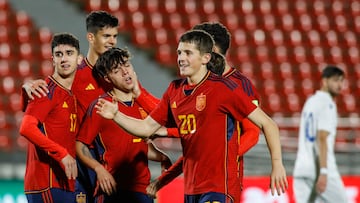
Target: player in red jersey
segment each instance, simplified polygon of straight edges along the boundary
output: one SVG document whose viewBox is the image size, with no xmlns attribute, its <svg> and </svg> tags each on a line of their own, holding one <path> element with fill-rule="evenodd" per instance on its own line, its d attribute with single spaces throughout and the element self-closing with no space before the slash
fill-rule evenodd
<svg viewBox="0 0 360 203">
<path fill-rule="evenodd" d="M 97 191 L 96 202 L 152 203 L 153 199 L 146 194 L 146 188 L 150 181 L 150 172 L 148 166 L 148 160 L 161 162 L 164 170 L 171 166 L 171 162 L 167 155 L 157 149 L 151 142 L 147 144 L 147 140 L 135 137 L 125 131 L 113 122 L 100 116 L 95 112 L 94 105 L 90 105 L 82 127 L 77 138 L 77 142 L 76 146 L 78 158 L 87 166 L 96 171 L 98 183 L 100 191 Z M 108 83 L 113 84 L 114 88 L 100 97 L 110 101 L 115 97 L 119 110 L 125 114 L 137 118 L 141 119 L 145 118 L 148 114 L 139 104 L 134 101 L 132 91 L 137 80 L 131 61 L 130 53 L 126 50 L 117 48 L 112 48 L 101 55 L 93 69 L 102 76 Z M 100 161 L 95 159 L 90 154 L 88 146 L 93 143 L 98 134 L 104 152 Z M 96 104 L 97 100 L 92 103 Z"/>
<path fill-rule="evenodd" d="M 174 125 L 179 129 L 184 156 L 183 166 L 185 186 L 185 202 L 212 202 L 216 201 L 222 203 L 229 202 L 227 179 L 229 174 L 227 170 L 227 164 L 236 164 L 232 162 L 228 162 L 227 155 L 228 136 L 231 136 L 234 129 L 227 129 L 234 126 L 235 120 L 241 120 L 247 117 L 264 131 L 269 147 L 273 165 L 270 184 L 272 194 L 276 192 L 280 195 L 288 186 L 285 170 L 282 163 L 282 157 L 278 126 L 260 108 L 253 104 L 235 82 L 216 75 L 207 70 L 206 65 L 210 59 L 214 43 L 212 37 L 204 31 L 194 30 L 185 33 L 181 36 L 177 51 L 180 75 L 186 78 L 173 81 L 164 94 L 158 106 L 143 120 L 130 117 L 118 111 L 118 107 L 115 101 L 111 102 L 100 98 L 96 106 L 98 114 L 106 118 L 111 119 L 132 134 L 142 137 L 148 137 L 163 125 L 167 124 L 172 120 Z"/>
<path fill-rule="evenodd" d="M 95 78 L 92 72 L 93 67 L 100 55 L 110 48 L 115 47 L 117 43 L 118 27 L 118 19 L 109 13 L 104 11 L 93 11 L 87 15 L 86 20 L 87 38 L 89 45 L 88 52 L 86 56 L 78 67 L 72 89 L 78 100 L 78 114 L 79 122 L 81 122 L 90 103 L 101 95 L 106 91 L 110 90 L 113 87 L 100 78 Z M 87 198 L 88 202 L 92 202 L 91 197 L 93 193 L 92 186 L 94 186 L 96 179 L 95 174 L 92 170 L 86 171 L 86 167 L 80 165 L 78 166 L 79 172 L 77 190 L 83 193 L 80 198 Z M 39 98 L 47 94 L 48 91 L 46 82 L 40 79 L 40 80 L 29 81 L 23 85 L 23 90 L 22 94 L 24 103 L 23 104 L 23 109 L 26 109 L 28 99 L 34 99 L 34 96 Z M 155 106 L 157 99 L 138 84 L 133 91 L 134 97 L 142 101 L 149 101 L 142 103 L 146 103 L 151 107 Z M 92 149 L 91 151 L 95 157 L 100 156 Z M 91 194 L 86 197 L 86 194 Z M 149 108 L 148 106 L 143 108 Z"/>
<path fill-rule="evenodd" d="M 77 168 L 75 158 L 75 137 L 78 129 L 77 114 L 77 106 L 75 97 L 71 90 L 77 66 L 81 60 L 78 39 L 73 35 L 66 33 L 60 33 L 53 36 L 52 43 L 52 55 L 54 67 L 54 73 L 45 80 L 49 89 L 49 93 L 44 97 L 34 100 L 29 103 L 23 118 L 20 128 L 20 134 L 28 139 L 30 142 L 28 146 L 26 171 L 24 182 L 25 193 L 29 202 L 75 202 L 75 180 L 77 176 Z"/>
<path fill-rule="evenodd" d="M 238 163 L 235 168 L 228 169 L 237 174 L 235 179 L 229 180 L 229 184 L 233 185 L 232 189 L 229 193 L 233 198 L 235 202 L 240 202 L 243 178 L 243 155 L 257 143 L 258 141 L 260 130 L 257 126 L 247 119 L 245 117 L 241 122 L 237 122 L 233 136 L 229 141 L 229 152 L 235 152 L 235 155 L 229 153 L 230 160 L 234 160 Z M 259 106 L 260 97 L 256 89 L 249 79 L 240 72 L 239 70 L 232 67 L 226 62 L 224 69 L 219 66 L 214 66 L 215 70 L 211 70 L 212 72 L 216 72 L 223 76 L 232 80 L 238 84 L 253 103 Z M 230 46 L 231 35 L 225 26 L 218 22 L 214 23 L 205 22 L 194 26 L 193 29 L 199 30 L 203 30 L 213 36 L 215 43 L 214 51 L 225 56 Z M 156 192 L 175 178 L 182 173 L 181 166 L 183 162 L 182 156 L 173 166 L 150 184 L 147 189 L 149 195 L 156 198 Z"/>
</svg>

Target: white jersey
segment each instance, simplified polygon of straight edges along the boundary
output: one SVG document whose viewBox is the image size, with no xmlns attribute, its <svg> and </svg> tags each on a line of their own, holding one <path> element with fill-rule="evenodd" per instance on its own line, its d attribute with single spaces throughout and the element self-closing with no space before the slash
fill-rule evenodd
<svg viewBox="0 0 360 203">
<path fill-rule="evenodd" d="M 299 136 L 297 156 L 294 169 L 294 177 L 303 177 L 315 179 L 318 169 L 319 171 L 318 158 L 318 149 L 316 136 L 318 130 L 323 130 L 329 132 L 327 139 L 327 166 L 329 174 L 338 173 L 334 152 L 334 148 L 337 125 L 337 110 L 336 105 L 329 93 L 322 91 L 318 91 L 307 100 L 303 108 L 301 115 L 299 132 Z"/>
</svg>

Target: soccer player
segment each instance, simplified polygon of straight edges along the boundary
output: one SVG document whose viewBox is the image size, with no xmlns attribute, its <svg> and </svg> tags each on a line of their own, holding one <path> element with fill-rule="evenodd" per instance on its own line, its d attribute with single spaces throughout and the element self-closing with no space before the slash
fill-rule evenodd
<svg viewBox="0 0 360 203">
<path fill-rule="evenodd" d="M 268 142 L 273 165 L 270 184 L 272 194 L 276 192 L 280 195 L 287 187 L 286 173 L 282 163 L 282 157 L 278 126 L 260 108 L 253 104 L 235 82 L 216 75 L 207 70 L 206 66 L 210 59 L 214 43 L 213 39 L 206 31 L 192 30 L 182 34 L 177 48 L 179 72 L 184 78 L 173 81 L 165 92 L 158 106 L 144 120 L 130 117 L 118 111 L 118 107 L 115 100 L 111 102 L 100 98 L 96 106 L 97 113 L 108 119 L 112 119 L 131 134 L 141 137 L 148 137 L 163 125 L 171 123 L 179 129 L 183 151 L 183 166 L 185 186 L 185 202 L 216 202 L 224 203 L 229 201 L 227 180 L 228 176 L 227 165 L 236 163 L 228 161 L 227 152 L 228 137 L 232 135 L 235 120 L 241 120 L 247 117 L 263 130 Z"/>
<path fill-rule="evenodd" d="M 230 158 L 228 159 L 238 162 L 235 168 L 231 169 L 233 173 L 236 173 L 236 178 L 229 180 L 229 184 L 233 185 L 229 194 L 231 195 L 235 202 L 240 202 L 243 178 L 243 155 L 258 142 L 260 130 L 258 127 L 246 118 L 239 122 L 238 121 L 233 135 L 229 141 L 229 154 Z M 260 100 L 259 96 L 256 89 L 249 79 L 240 72 L 239 70 L 232 67 L 227 63 L 225 63 L 224 68 L 219 68 L 220 66 L 214 66 L 217 70 L 210 69 L 211 71 L 221 75 L 234 81 L 242 88 L 245 93 L 245 95 L 251 99 L 254 104 L 258 105 Z M 193 29 L 199 30 L 203 30 L 213 36 L 215 43 L 214 51 L 225 56 L 230 45 L 231 35 L 225 26 L 217 22 L 216 23 L 204 22 L 193 27 Z M 147 189 L 149 195 L 156 198 L 156 192 L 175 178 L 182 173 L 181 167 L 183 158 L 180 158 L 175 164 L 175 165 L 168 170 L 150 184 Z M 235 155 L 231 154 L 230 153 L 235 151 Z"/>
<path fill-rule="evenodd" d="M 99 191 L 94 191 L 97 193 L 96 202 L 104 202 L 143 203 L 152 203 L 153 199 L 146 194 L 146 188 L 150 181 L 150 172 L 148 166 L 148 160 L 161 162 L 164 170 L 171 166 L 171 162 L 168 156 L 156 148 L 151 142 L 147 143 L 147 140 L 135 137 L 125 131 L 113 122 L 100 116 L 95 112 L 94 105 L 90 105 L 82 127 L 77 138 L 76 149 L 78 157 L 86 166 L 94 170 L 97 175 L 98 185 Z M 111 101 L 115 97 L 119 110 L 125 114 L 141 119 L 145 118 L 148 113 L 137 103 L 134 100 L 132 91 L 137 80 L 131 61 L 130 53 L 126 50 L 117 48 L 111 48 L 101 55 L 94 67 L 95 72 L 99 73 L 104 80 L 114 86 L 111 90 L 101 96 L 101 98 Z M 90 153 L 88 147 L 96 140 L 97 134 L 104 151 L 100 160 L 95 160 Z M 93 101 L 95 105 L 97 100 Z"/>
<path fill-rule="evenodd" d="M 29 202 L 75 202 L 75 180 L 77 177 L 77 169 L 75 157 L 75 137 L 78 129 L 77 114 L 77 106 L 75 97 L 71 90 L 77 66 L 81 61 L 79 45 L 78 39 L 73 35 L 66 33 L 60 33 L 54 35 L 51 43 L 54 68 L 54 73 L 45 80 L 50 91 L 46 96 L 34 100 L 29 103 L 20 126 L 20 134 L 28 139 L 30 142 L 28 146 L 26 170 L 24 182 L 25 193 Z"/>
<path fill-rule="evenodd" d="M 334 151 L 337 123 L 337 108 L 334 100 L 340 93 L 344 79 L 344 72 L 339 68 L 330 64 L 322 71 L 321 88 L 315 94 L 308 98 L 304 105 L 301 115 L 299 135 L 298 151 L 293 174 L 294 178 L 294 190 L 296 202 L 301 203 L 323 202 L 332 203 L 347 203 L 346 192 L 337 167 Z"/>
<path fill-rule="evenodd" d="M 78 101 L 78 118 L 80 124 L 83 119 L 87 109 L 91 102 L 113 87 L 101 78 L 93 77 L 96 76 L 92 72 L 93 67 L 100 55 L 109 49 L 115 47 L 117 43 L 118 27 L 118 20 L 116 17 L 105 11 L 92 11 L 87 15 L 86 20 L 87 38 L 89 45 L 88 51 L 86 56 L 76 70 L 76 74 L 72 88 L 73 93 L 75 94 Z M 90 170 L 86 171 L 87 167 L 78 164 L 79 173 L 77 190 L 83 193 L 80 198 L 87 198 L 87 202 L 91 202 L 91 198 L 96 179 L 94 171 Z M 22 109 L 26 109 L 28 99 L 32 99 L 46 95 L 48 91 L 47 85 L 44 80 L 38 79 L 40 80 L 28 81 L 22 86 L 23 91 L 22 94 L 24 103 Z M 139 84 L 133 89 L 134 97 L 142 101 L 148 101 L 141 103 L 149 104 L 143 109 L 153 108 L 156 104 L 157 99 L 155 98 Z M 90 150 L 94 157 L 100 156 L 94 149 L 95 144 Z"/>
</svg>

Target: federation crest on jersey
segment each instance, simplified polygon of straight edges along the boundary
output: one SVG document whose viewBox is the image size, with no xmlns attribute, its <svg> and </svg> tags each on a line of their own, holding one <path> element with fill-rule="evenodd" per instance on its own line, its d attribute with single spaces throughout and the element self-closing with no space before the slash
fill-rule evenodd
<svg viewBox="0 0 360 203">
<path fill-rule="evenodd" d="M 201 111 L 203 111 L 205 109 L 206 105 L 206 95 L 205 95 L 202 93 L 196 97 L 196 110 Z"/>
</svg>

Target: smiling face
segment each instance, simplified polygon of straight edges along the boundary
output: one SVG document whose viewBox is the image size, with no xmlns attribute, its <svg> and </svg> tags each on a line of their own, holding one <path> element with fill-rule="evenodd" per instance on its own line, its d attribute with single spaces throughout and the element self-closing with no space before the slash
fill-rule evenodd
<svg viewBox="0 0 360 203">
<path fill-rule="evenodd" d="M 77 67 L 81 60 L 78 50 L 74 47 L 70 45 L 65 44 L 61 44 L 53 48 L 53 56 L 52 56 L 54 68 L 55 68 L 54 75 L 55 76 L 59 76 L 62 78 L 67 78 L 73 76 Z"/>
<path fill-rule="evenodd" d="M 94 52 L 98 56 L 102 54 L 107 50 L 116 46 L 117 42 L 118 31 L 117 27 L 105 27 L 95 33 L 88 33 L 88 38 L 90 45 L 90 51 Z"/>
<path fill-rule="evenodd" d="M 112 83 L 116 88 L 128 93 L 129 92 L 131 92 L 134 87 L 135 83 L 135 73 L 132 65 L 129 59 L 124 59 L 124 63 L 122 64 L 117 64 L 117 67 L 113 69 L 109 72 L 107 74 L 104 78 L 106 81 Z"/>
<path fill-rule="evenodd" d="M 201 54 L 199 50 L 194 43 L 184 42 L 180 42 L 177 49 L 177 59 L 179 70 L 180 76 L 184 77 L 188 77 L 192 78 L 207 72 L 206 64 L 207 64 L 211 56 L 207 53 L 203 54 Z"/>
</svg>

